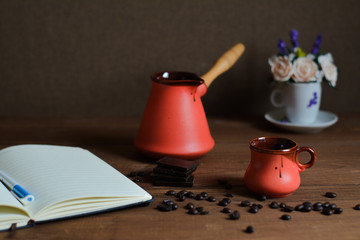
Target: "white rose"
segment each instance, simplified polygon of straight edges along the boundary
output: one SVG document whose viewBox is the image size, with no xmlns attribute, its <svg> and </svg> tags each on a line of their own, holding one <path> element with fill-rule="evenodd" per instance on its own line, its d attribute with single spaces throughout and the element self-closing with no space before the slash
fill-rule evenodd
<svg viewBox="0 0 360 240">
<path fill-rule="evenodd" d="M 271 70 L 276 81 L 281 81 L 283 82 L 289 80 L 292 74 L 293 74 L 292 65 L 288 57 L 284 56 L 273 56 L 273 57 L 268 60 L 270 61 L 268 61 L 271 67 Z"/>
<path fill-rule="evenodd" d="M 337 78 L 337 67 L 331 62 L 326 61 L 321 64 L 321 67 L 326 79 L 331 82 L 329 83 L 334 87 L 336 86 Z"/>
<path fill-rule="evenodd" d="M 321 67 L 325 77 L 329 82 L 330 80 L 330 84 L 334 87 L 336 86 L 337 78 L 337 68 L 333 63 L 333 58 L 331 54 L 329 53 L 324 55 L 319 56 L 318 61 Z"/>
<path fill-rule="evenodd" d="M 292 78 L 293 78 L 295 82 L 303 82 L 316 81 L 317 79 L 318 66 L 310 59 L 305 57 L 299 57 L 301 58 L 296 59 L 293 66 L 294 71 L 293 74 Z"/>
</svg>

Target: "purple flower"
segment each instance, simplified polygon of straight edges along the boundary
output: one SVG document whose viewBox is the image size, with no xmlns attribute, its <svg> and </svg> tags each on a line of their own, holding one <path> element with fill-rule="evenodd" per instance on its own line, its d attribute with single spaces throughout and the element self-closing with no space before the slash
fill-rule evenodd
<svg viewBox="0 0 360 240">
<path fill-rule="evenodd" d="M 290 35 L 291 41 L 294 49 L 298 47 L 299 46 L 298 39 L 298 31 L 294 29 L 292 31 L 291 29 Z"/>
<path fill-rule="evenodd" d="M 318 34 L 312 49 L 311 52 L 311 54 L 316 55 L 319 51 L 322 40 L 322 35 L 320 34 Z"/>
<path fill-rule="evenodd" d="M 284 41 L 281 39 L 279 39 L 278 44 L 279 53 L 283 55 L 288 55 L 288 53 L 286 49 L 286 45 Z"/>
</svg>

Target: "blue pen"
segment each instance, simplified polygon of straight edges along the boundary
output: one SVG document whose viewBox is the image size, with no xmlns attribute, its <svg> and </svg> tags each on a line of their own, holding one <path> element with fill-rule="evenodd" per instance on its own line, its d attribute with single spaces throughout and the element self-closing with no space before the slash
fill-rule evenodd
<svg viewBox="0 0 360 240">
<path fill-rule="evenodd" d="M 1 170 L 0 172 L 0 179 L 3 184 L 10 190 L 23 205 L 26 205 L 34 201 L 35 199 L 35 197 L 29 193 L 23 188 L 8 176 L 4 173 Z"/>
</svg>

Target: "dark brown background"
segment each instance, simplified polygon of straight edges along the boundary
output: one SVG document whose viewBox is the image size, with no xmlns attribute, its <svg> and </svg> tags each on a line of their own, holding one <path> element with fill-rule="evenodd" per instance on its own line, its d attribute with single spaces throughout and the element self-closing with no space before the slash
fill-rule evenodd
<svg viewBox="0 0 360 240">
<path fill-rule="evenodd" d="M 0 0 L 0 116 L 96 116 L 141 116 L 151 89 L 150 74 L 157 71 L 180 70 L 204 74 L 221 54 L 237 42 L 243 42 L 247 48 L 245 54 L 232 69 L 217 79 L 202 99 L 208 116 L 220 116 L 254 114 L 262 114 L 271 109 L 268 99 L 271 86 L 267 83 L 271 73 L 266 59 L 277 52 L 277 41 L 280 36 L 289 43 L 288 33 L 293 27 L 299 31 L 300 44 L 304 50 L 309 51 L 318 32 L 323 34 L 322 52 L 332 52 L 339 70 L 338 90 L 334 90 L 323 84 L 322 108 L 336 113 L 360 112 L 360 73 L 359 69 L 360 49 L 360 2 L 355 0 L 300 0 L 294 1 L 270 0 L 231 0 L 223 1 L 165 0 L 139 1 L 81 0 L 6 1 Z"/>
</svg>

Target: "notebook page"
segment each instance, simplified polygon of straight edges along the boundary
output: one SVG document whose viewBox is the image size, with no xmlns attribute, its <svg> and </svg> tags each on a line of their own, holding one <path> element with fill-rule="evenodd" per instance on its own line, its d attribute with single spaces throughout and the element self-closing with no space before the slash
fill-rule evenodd
<svg viewBox="0 0 360 240">
<path fill-rule="evenodd" d="M 31 216 L 35 216 L 36 213 L 58 202 L 74 199 L 97 197 L 129 197 L 136 198 L 138 202 L 149 200 L 153 197 L 133 182 L 96 156 L 88 151 L 80 148 L 45 145 L 21 145 L 8 148 L 0 151 L 0 165 L 3 171 L 20 184 L 30 193 L 35 196 L 36 200 L 32 203 L 24 207 L 29 212 Z"/>
<path fill-rule="evenodd" d="M 10 206 L 16 209 L 20 209 L 23 213 L 21 214 L 27 215 L 24 210 L 22 204 L 17 200 L 16 199 L 4 185 L 0 182 L 0 206 L 3 207 L 1 206 L 5 207 Z M 14 212 L 19 212 L 15 210 L 14 210 Z M 1 211 L 0 214 L 1 216 Z"/>
</svg>

